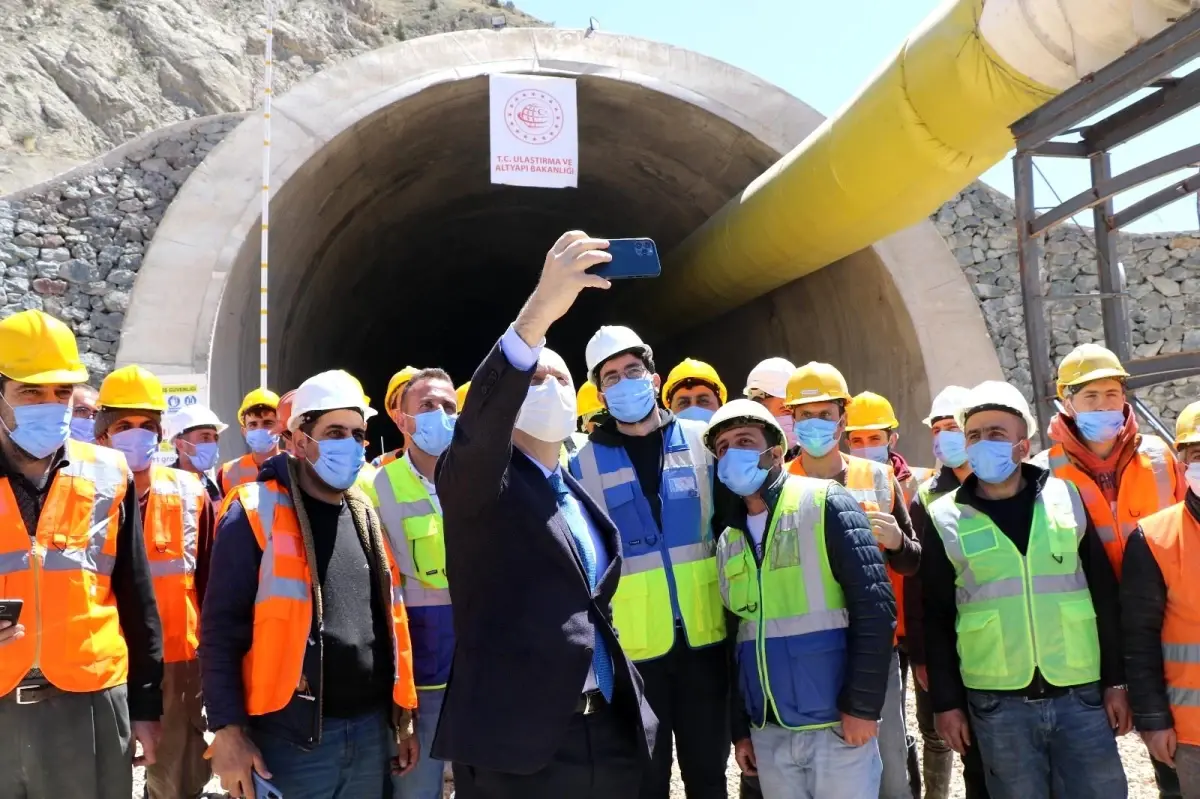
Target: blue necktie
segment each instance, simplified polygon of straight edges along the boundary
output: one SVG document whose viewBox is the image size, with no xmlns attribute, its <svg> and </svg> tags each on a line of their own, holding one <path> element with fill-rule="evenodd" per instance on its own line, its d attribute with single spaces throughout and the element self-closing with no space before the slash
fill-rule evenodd
<svg viewBox="0 0 1200 799">
<path fill-rule="evenodd" d="M 549 475 L 548 480 L 556 495 L 558 508 L 566 521 L 573 538 L 591 589 L 595 588 L 599 576 L 597 572 L 597 558 L 592 537 L 589 533 L 587 524 L 576 502 L 569 501 L 569 490 L 559 472 L 555 471 Z M 607 701 L 611 701 L 613 690 L 613 678 L 612 663 L 598 627 L 597 627 L 593 660 L 593 667 L 599 689 Z"/>
</svg>

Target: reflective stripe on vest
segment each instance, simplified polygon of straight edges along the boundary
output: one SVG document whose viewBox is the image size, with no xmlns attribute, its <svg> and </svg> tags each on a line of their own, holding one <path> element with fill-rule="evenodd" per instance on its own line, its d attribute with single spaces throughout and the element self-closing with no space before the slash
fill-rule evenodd
<svg viewBox="0 0 1200 799">
<path fill-rule="evenodd" d="M 284 708 L 307 681 L 303 669 L 312 626 L 312 579 L 298 518 L 291 498 L 277 481 L 255 482 L 240 486 L 234 495 L 241 503 L 262 553 L 254 613 L 253 637 L 250 649 L 242 661 L 247 711 L 250 715 L 264 715 Z M 412 656 L 403 593 L 389 546 L 387 557 L 391 610 L 394 668 L 393 701 L 402 707 L 413 708 L 417 705 L 412 672 Z"/>
<path fill-rule="evenodd" d="M 1120 476 L 1115 515 L 1113 507 L 1091 476 L 1072 461 L 1061 444 L 1054 445 L 1046 454 L 1047 466 L 1055 476 L 1076 485 L 1116 573 L 1120 577 L 1125 543 L 1142 519 L 1176 503 L 1176 463 L 1166 444 L 1156 436 L 1142 435 L 1137 451 Z"/>
<path fill-rule="evenodd" d="M 1142 520 L 1141 525 L 1146 541 L 1162 575 L 1166 590 L 1166 602 L 1161 634 L 1166 689 L 1179 742 L 1194 746 L 1200 745 L 1200 617 L 1196 612 L 1200 604 L 1200 584 L 1196 577 L 1200 568 L 1200 524 L 1182 502 Z"/>
<path fill-rule="evenodd" d="M 1086 529 L 1088 519 L 1074 485 L 1050 476 L 1037 499 L 1026 553 L 1023 557 L 1009 538 L 984 514 L 970 506 L 957 504 L 953 493 L 933 501 L 929 513 L 956 572 L 956 589 L 958 648 L 964 685 L 976 690 L 1020 690 L 1031 682 L 1036 667 L 1050 684 L 1058 686 L 1078 685 L 1099 680 L 1099 648 L 1094 609 L 1077 551 Z"/>
<path fill-rule="evenodd" d="M 663 428 L 663 456 L 660 495 L 662 502 L 662 531 L 655 523 L 648 500 L 643 495 L 632 463 L 624 449 L 598 445 L 589 440 L 571 460 L 571 471 L 596 504 L 612 519 L 622 537 L 622 578 L 612 603 L 615 626 L 620 630 L 622 647 L 632 660 L 639 661 L 665 655 L 674 644 L 675 618 L 681 618 L 689 646 L 698 648 L 724 640 L 725 624 L 717 583 L 715 544 L 711 528 L 712 502 L 712 460 L 701 439 L 705 424 L 677 419 Z"/>
<path fill-rule="evenodd" d="M 198 641 L 198 606 L 196 597 L 195 574 L 201 509 L 207 498 L 204 486 L 196 475 L 176 469 L 155 465 L 151 469 L 151 485 L 143 522 L 143 533 L 163 634 L 163 660 L 167 663 L 188 661 L 195 658 Z"/>
<path fill-rule="evenodd" d="M 226 463 L 221 468 L 219 476 L 222 491 L 227 497 L 233 490 L 239 486 L 256 481 L 260 470 L 259 465 L 255 462 L 253 454 L 247 454 L 237 459 Z"/>
<path fill-rule="evenodd" d="M 111 580 L 116 558 L 122 504 L 131 478 L 123 456 L 112 450 L 71 440 L 66 443 L 66 462 L 55 473 L 44 500 L 34 537 L 30 536 L 7 477 L 0 480 L 0 598 L 23 600 L 22 624 L 27 628 L 23 638 L 7 641 L 0 656 L 0 697 L 9 693 L 31 668 L 40 668 L 49 683 L 67 692 L 93 692 L 125 683 L 128 671 L 128 651 L 121 630 Z"/>
<path fill-rule="evenodd" d="M 736 653 L 744 699 L 753 724 L 761 729 L 771 715 L 790 730 L 832 726 L 841 718 L 836 704 L 844 680 L 848 618 L 843 591 L 832 574 L 825 546 L 824 520 L 826 491 L 830 481 L 790 476 L 782 489 L 763 541 L 762 564 L 757 562 L 749 535 L 741 529 L 726 528 L 718 542 L 718 570 L 722 602 L 739 617 Z"/>
<path fill-rule="evenodd" d="M 404 588 L 414 652 L 414 672 L 416 685 L 422 689 L 442 688 L 447 684 L 454 650 L 453 618 L 445 564 L 446 559 L 442 517 L 428 491 L 408 459 L 402 458 L 378 472 L 372 492 Z"/>
</svg>

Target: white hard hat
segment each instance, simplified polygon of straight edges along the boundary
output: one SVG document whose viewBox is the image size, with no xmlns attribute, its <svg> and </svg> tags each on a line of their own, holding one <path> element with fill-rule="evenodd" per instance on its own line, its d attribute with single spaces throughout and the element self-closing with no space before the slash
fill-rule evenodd
<svg viewBox="0 0 1200 799">
<path fill-rule="evenodd" d="M 353 409 L 361 412 L 365 420 L 374 417 L 377 413 L 368 406 L 359 381 L 343 370 L 332 370 L 315 375 L 302 383 L 293 396 L 291 415 L 288 421 L 288 429 L 293 432 L 298 428 L 304 415 L 314 412 L 341 409 Z"/>
<path fill-rule="evenodd" d="M 1026 437 L 1034 436 L 1037 427 L 1028 402 L 1019 389 L 1009 383 L 998 381 L 986 381 L 971 389 L 961 407 L 955 413 L 956 422 L 965 429 L 965 421 L 975 410 L 989 406 L 1010 410 L 1023 418 L 1027 425 Z"/>
<path fill-rule="evenodd" d="M 585 358 L 589 380 L 598 384 L 596 369 L 602 364 L 614 356 L 627 351 L 639 351 L 645 356 L 652 357 L 652 351 L 632 329 L 624 326 L 602 326 L 590 339 L 585 350 Z"/>
<path fill-rule="evenodd" d="M 944 418 L 954 418 L 956 414 L 963 406 L 971 392 L 968 388 L 952 385 L 944 388 L 933 400 L 930 414 L 922 422 L 927 426 L 932 427 L 933 420 Z"/>
<path fill-rule="evenodd" d="M 770 396 L 782 399 L 786 398 L 787 381 L 796 370 L 796 366 L 784 358 L 774 357 L 762 361 L 752 369 L 747 377 L 746 385 L 743 394 L 748 397 L 755 391 L 760 391 Z"/>
<path fill-rule="evenodd" d="M 721 428 L 740 421 L 764 426 L 769 442 L 772 446 L 786 446 L 786 436 L 783 429 L 773 415 L 760 403 L 747 399 L 735 399 L 718 409 L 710 419 L 702 437 L 705 445 L 715 456 L 714 437 Z M 774 441 L 769 440 L 774 436 Z"/>
<path fill-rule="evenodd" d="M 221 422 L 212 410 L 205 406 L 197 405 L 190 405 L 165 416 L 163 422 L 165 437 L 168 441 L 190 430 L 203 427 L 213 427 L 218 435 L 228 429 L 228 425 Z"/>
</svg>

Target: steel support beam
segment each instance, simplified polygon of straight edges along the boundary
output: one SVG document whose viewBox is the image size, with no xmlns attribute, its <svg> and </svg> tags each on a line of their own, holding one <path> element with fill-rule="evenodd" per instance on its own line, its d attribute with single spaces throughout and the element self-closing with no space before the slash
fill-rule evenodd
<svg viewBox="0 0 1200 799">
<path fill-rule="evenodd" d="M 1034 155 L 1039 156 L 1069 158 L 1089 158 L 1089 150 L 1083 142 L 1048 141 L 1028 151 Z"/>
<path fill-rule="evenodd" d="M 1200 174 L 1197 174 L 1156 192 L 1131 205 L 1122 211 L 1113 215 L 1110 221 L 1111 228 L 1120 229 L 1167 205 L 1191 194 L 1200 192 Z"/>
<path fill-rule="evenodd" d="M 1035 412 L 1039 425 L 1037 431 L 1031 431 L 1031 437 L 1044 431 L 1055 414 L 1052 355 L 1041 283 L 1041 246 L 1039 238 L 1032 233 L 1031 225 L 1036 215 L 1034 209 L 1034 174 L 1032 154 L 1019 152 L 1014 156 L 1015 204 L 1015 224 L 1017 228 L 1020 281 L 1023 301 L 1024 321 Z"/>
<path fill-rule="evenodd" d="M 1104 332 L 1107 345 L 1123 363 L 1132 359 L 1131 331 L 1125 298 L 1119 294 L 1125 290 L 1125 281 L 1123 271 L 1118 261 L 1117 242 L 1118 237 L 1109 225 L 1113 212 L 1113 200 L 1109 197 L 1093 207 L 1093 222 L 1100 290 L 1105 296 L 1100 299 Z M 1099 187 L 1112 182 L 1111 159 L 1108 151 L 1091 155 L 1090 168 L 1093 185 Z"/>
<path fill-rule="evenodd" d="M 1088 127 L 1083 133 L 1083 147 L 1090 153 L 1111 149 L 1135 137 L 1143 134 L 1200 104 L 1200 69 L 1180 79 L 1171 81 L 1165 88 L 1161 88 Z"/>
<path fill-rule="evenodd" d="M 1062 222 L 1109 199 L 1116 194 L 1138 186 L 1169 173 L 1200 164 L 1200 143 L 1153 160 L 1101 182 L 1094 181 L 1093 187 L 1067 200 L 1034 219 L 1030 231 L 1032 235 L 1037 235 Z"/>
<path fill-rule="evenodd" d="M 1014 124 L 1012 130 L 1020 149 L 1027 151 L 1050 140 L 1075 124 L 1091 117 L 1171 71 L 1200 55 L 1200 12 L 1193 11 L 1134 49 L 1091 75 Z"/>
</svg>

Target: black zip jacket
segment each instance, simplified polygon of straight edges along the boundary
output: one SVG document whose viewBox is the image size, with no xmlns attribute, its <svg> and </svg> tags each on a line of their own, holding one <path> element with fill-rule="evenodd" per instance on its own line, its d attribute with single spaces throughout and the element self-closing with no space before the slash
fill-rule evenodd
<svg viewBox="0 0 1200 799">
<path fill-rule="evenodd" d="M 131 721 L 158 721 L 162 714 L 162 632 L 144 540 L 137 490 L 131 475 L 120 510 L 116 552 L 111 582 L 121 628 L 129 653 L 127 692 L 129 713 Z M 0 451 L 0 479 L 8 479 L 28 531 L 36 530 L 45 499 L 59 470 L 68 464 L 64 447 L 55 456 L 44 486 L 39 488 L 31 483 L 18 471 L 12 468 Z M 33 608 L 24 611 L 31 615 Z"/>
<path fill-rule="evenodd" d="M 956 574 L 939 535 L 930 534 L 925 537 L 921 571 L 925 648 L 931 699 L 935 713 L 966 708 L 966 689 L 963 685 L 957 648 L 955 582 Z M 1097 620 L 1100 654 L 1100 682 L 1105 687 L 1120 685 L 1125 681 L 1121 649 L 1120 610 L 1117 579 L 1090 516 L 1078 550 L 1082 570 L 1086 576 Z M 1023 555 L 1026 551 L 1036 501 L 1050 476 L 1048 471 L 1030 463 L 1022 463 L 1021 468 L 1025 484 L 1020 493 L 1006 500 L 992 501 L 981 499 L 976 494 L 978 477 L 972 474 L 954 494 L 955 501 L 972 507 L 990 517 L 1003 534 L 1010 538 Z M 1065 693 L 1066 687 L 1050 686 L 1036 669 L 1033 679 L 1024 689 L 1001 693 L 1040 698 Z"/>
<path fill-rule="evenodd" d="M 880 549 L 872 534 L 869 522 L 857 501 L 839 484 L 829 486 L 825 508 L 825 543 L 832 573 L 844 592 L 849 618 L 846 676 L 837 705 L 844 714 L 866 719 L 879 720 L 885 699 L 895 624 L 895 601 Z M 731 680 L 731 729 L 733 742 L 749 737 L 750 721 L 739 689 L 740 679 Z M 764 497 L 770 511 L 768 532 L 787 473 L 780 472 L 771 476 Z M 721 528 L 731 527 L 747 531 L 747 511 L 743 500 L 736 509 L 732 507 Z M 732 659 L 736 649 L 737 617 L 728 613 L 727 642 Z"/>
<path fill-rule="evenodd" d="M 926 665 L 921 575 L 919 571 L 905 579 L 903 584 L 905 620 L 904 648 L 913 665 Z M 923 551 L 927 537 L 938 535 L 918 494 L 909 506 L 909 514 L 915 536 Z M 961 484 L 953 469 L 945 465 L 933 478 L 931 486 L 934 496 L 957 490 Z"/>
<path fill-rule="evenodd" d="M 1162 647 L 1162 632 L 1168 599 L 1167 588 L 1160 568 L 1139 526 L 1126 542 L 1120 593 L 1126 674 L 1129 681 L 1128 693 L 1136 728 L 1141 731 L 1171 729 L 1174 723 L 1166 688 Z M 1186 509 L 1195 519 L 1200 519 L 1200 498 L 1189 489 L 1184 501 Z"/>
</svg>

